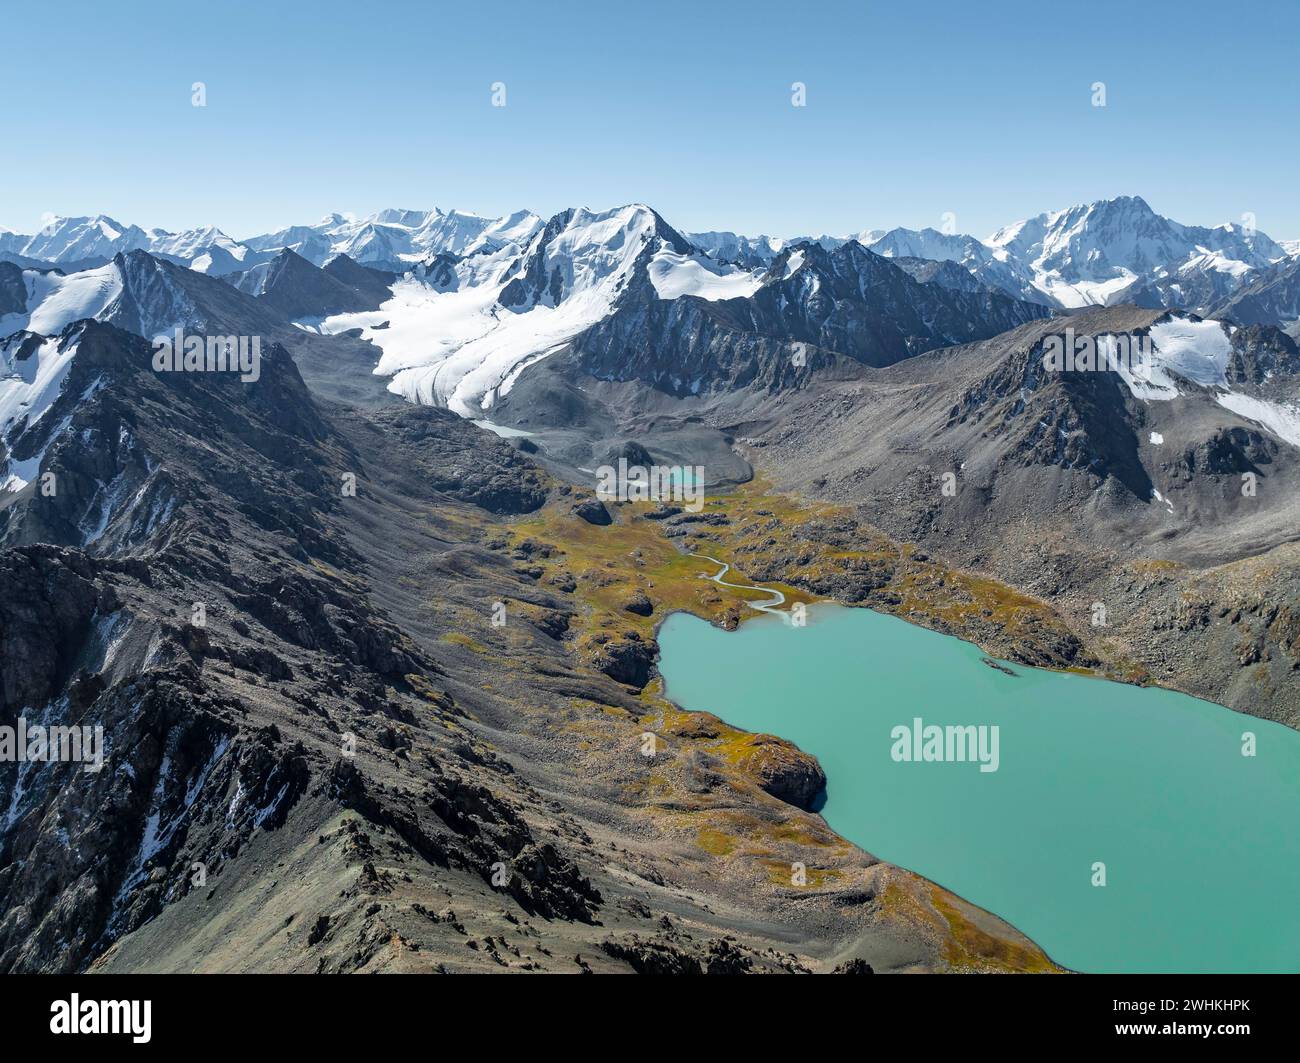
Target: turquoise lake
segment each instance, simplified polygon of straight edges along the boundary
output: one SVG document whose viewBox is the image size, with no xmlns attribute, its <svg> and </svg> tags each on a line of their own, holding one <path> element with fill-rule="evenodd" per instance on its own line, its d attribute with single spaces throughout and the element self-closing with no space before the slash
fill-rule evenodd
<svg viewBox="0 0 1300 1063">
<path fill-rule="evenodd" d="M 1300 732 L 1176 693 L 1013 665 L 1014 677 L 987 666 L 974 646 L 869 610 L 818 605 L 809 609 L 805 628 L 765 614 L 728 633 L 688 614 L 672 614 L 660 628 L 661 668 L 669 698 L 688 710 L 709 711 L 741 729 L 777 734 L 817 757 L 829 778 L 823 814 L 830 827 L 877 857 L 915 871 L 1012 923 L 1063 966 L 1086 972 L 1294 972 L 1300 969 Z M 978 762 L 897 762 L 892 731 L 920 717 L 926 725 L 998 726 L 998 770 L 981 773 Z M 1256 735 L 1256 756 L 1243 756 L 1243 733 Z M 1105 864 L 1106 885 L 1092 885 L 1097 862 Z"/>
</svg>

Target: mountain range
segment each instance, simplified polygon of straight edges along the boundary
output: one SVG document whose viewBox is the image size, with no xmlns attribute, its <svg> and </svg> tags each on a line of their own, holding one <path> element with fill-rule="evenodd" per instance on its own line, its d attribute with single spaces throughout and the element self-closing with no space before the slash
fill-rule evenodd
<svg viewBox="0 0 1300 1063">
<path fill-rule="evenodd" d="M 458 212 L 390 210 L 235 241 L 213 228 L 173 234 L 97 218 L 56 219 L 37 235 L 0 233 L 0 719 L 99 720 L 114 750 L 104 775 L 0 761 L 0 970 L 871 970 L 1042 970 L 1051 962 L 1002 921 L 837 839 L 814 812 L 826 777 L 813 759 L 787 743 L 672 707 L 657 684 L 657 623 L 679 608 L 734 627 L 747 607 L 744 593 L 700 577 L 690 555 L 726 556 L 744 576 L 807 598 L 865 605 L 976 643 L 997 659 L 1167 686 L 1300 727 L 1300 364 L 1296 250 L 1245 226 L 1181 226 L 1129 196 L 1036 216 L 983 239 L 922 229 L 791 240 L 680 231 L 647 205 L 489 219 Z M 617 461 L 699 468 L 711 501 L 701 512 L 597 499 L 594 470 Z M 152 342 L 175 331 L 260 341 L 257 377 L 157 370 Z M 1149 354 L 1142 370 L 1055 372 L 1044 358 L 1064 333 L 1105 345 L 1121 335 Z M 796 862 L 816 871 L 806 892 L 788 885 Z M 663 744 L 652 763 L 639 751 L 648 731 Z"/>
<path fill-rule="evenodd" d="M 777 238 L 717 231 L 682 234 L 689 243 L 719 261 L 754 269 L 768 266 L 783 250 L 801 243 L 819 243 L 829 251 L 852 240 L 883 256 L 958 262 L 992 286 L 1060 308 L 1128 303 L 1205 311 L 1300 253 L 1300 241 L 1276 241 L 1245 222 L 1207 226 L 1181 224 L 1159 215 L 1139 196 L 1125 196 L 1043 213 L 1003 227 L 986 239 L 935 229 L 868 230 L 842 236 Z M 545 227 L 546 220 L 525 209 L 494 219 L 459 211 L 387 209 L 361 219 L 334 213 L 311 225 L 297 225 L 237 241 L 212 226 L 175 233 L 122 224 L 106 216 L 53 218 L 34 236 L 0 230 L 0 254 L 57 265 L 102 263 L 118 252 L 142 249 L 212 274 L 246 271 L 286 247 L 318 266 L 340 253 L 359 263 L 399 273 L 438 254 L 466 256 L 514 245 L 523 248 Z"/>
<path fill-rule="evenodd" d="M 1156 214 L 1139 197 L 1124 197 L 1041 215 L 1006 227 L 985 241 L 930 229 L 863 232 L 854 237 L 785 240 L 720 233 L 679 233 L 648 207 L 634 205 L 604 212 L 569 210 L 545 222 L 526 210 L 493 220 L 461 212 L 386 210 L 359 221 L 335 213 L 313 226 L 297 226 L 237 242 L 212 227 L 178 234 L 121 225 L 108 217 L 56 219 L 37 235 L 0 234 L 0 254 L 30 273 L 24 311 L 38 323 L 60 314 L 101 315 L 114 281 L 102 271 L 114 255 L 136 251 L 224 279 L 242 291 L 275 301 L 302 325 L 321 331 L 357 333 L 382 352 L 376 368 L 395 392 L 415 400 L 450 405 L 461 413 L 481 413 L 509 389 L 517 371 L 607 318 L 648 278 L 658 299 L 688 297 L 716 304 L 713 315 L 786 279 L 772 268 L 796 274 L 809 254 L 799 247 L 816 248 L 800 278 L 821 286 L 823 257 L 851 244 L 893 261 L 919 283 L 992 300 L 1003 297 L 1046 309 L 1017 311 L 1020 315 L 1108 304 L 1174 308 L 1291 328 L 1296 319 L 1294 258 L 1270 237 L 1231 224 L 1212 228 L 1179 225 Z M 977 338 L 977 332 L 1022 323 L 990 305 L 990 313 L 966 316 L 966 328 L 935 329 L 917 328 L 894 351 Z M 27 326 L 12 296 L 0 332 Z M 336 272 L 358 266 L 349 284 L 302 269 L 307 264 Z M 758 334 L 775 334 L 761 311 L 745 313 Z M 888 352 L 856 350 L 851 355 L 869 362 L 890 358 Z M 382 319 L 374 317 L 386 293 L 395 294 Z M 799 340 L 817 344 L 815 330 L 803 329 Z M 51 268 L 75 275 L 71 282 L 50 274 Z"/>
</svg>

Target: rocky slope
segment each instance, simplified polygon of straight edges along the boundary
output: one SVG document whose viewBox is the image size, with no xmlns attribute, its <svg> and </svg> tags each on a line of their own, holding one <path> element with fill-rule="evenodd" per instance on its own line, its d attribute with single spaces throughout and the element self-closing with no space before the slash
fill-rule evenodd
<svg viewBox="0 0 1300 1063">
<path fill-rule="evenodd" d="M 1300 319 L 1300 258 L 1285 261 L 1262 273 L 1249 283 L 1243 286 L 1213 309 L 1212 316 L 1247 325 L 1274 325 L 1279 327 L 1294 326 Z"/>
<path fill-rule="evenodd" d="M 108 324 L 82 320 L 52 342 L 73 354 L 54 404 L 10 439 L 25 455 L 40 443 L 39 473 L 0 510 L 0 718 L 101 725 L 108 756 L 97 774 L 76 763 L 1 763 L 0 969 L 11 971 L 130 970 L 667 970 L 696 971 L 827 970 L 856 957 L 879 969 L 1043 969 L 1042 954 L 997 920 L 838 841 L 805 806 L 817 778 L 798 752 L 771 739 L 736 759 L 708 752 L 721 741 L 750 740 L 700 715 L 665 717 L 609 658 L 588 657 L 565 638 L 592 606 L 584 569 L 571 567 L 583 535 L 615 535 L 588 545 L 617 566 L 621 520 L 601 528 L 565 515 L 551 545 L 525 548 L 513 527 L 542 513 L 569 513 L 575 499 L 516 450 L 443 411 L 400 406 L 367 410 L 331 405 L 309 391 L 285 347 L 269 343 L 255 384 L 221 373 L 154 373 L 146 340 Z M 799 859 L 820 870 L 800 887 L 720 848 L 716 832 L 724 821 L 758 842 L 779 868 Z M 647 727 L 663 742 L 653 760 L 640 753 Z"/>
<path fill-rule="evenodd" d="M 1131 664 L 1134 678 L 1160 682 L 1254 714 L 1300 725 L 1300 649 L 1293 615 L 1297 586 L 1294 565 L 1300 446 L 1284 413 L 1295 401 L 1300 352 L 1286 335 L 1273 328 L 1235 328 L 1219 332 L 1219 382 L 1198 382 L 1168 369 L 1170 388 L 1145 389 L 1113 372 L 1050 373 L 1043 369 L 1044 342 L 1062 329 L 1058 321 L 1033 323 L 992 340 L 930 353 L 883 370 L 809 390 L 799 411 L 789 406 L 770 421 L 756 417 L 745 427 L 751 460 L 791 490 L 854 505 L 866 520 L 963 568 L 986 573 L 1048 602 L 1082 639 L 1098 639 L 1104 656 Z M 1066 319 L 1079 334 L 1166 335 L 1182 329 L 1164 311 L 1114 307 Z M 1205 366 L 1181 365 L 1195 377 Z"/>
<path fill-rule="evenodd" d="M 992 335 L 1048 314 L 1045 309 L 981 287 L 969 291 L 914 279 L 908 272 L 852 241 L 830 252 L 816 244 L 802 244 L 779 253 L 756 292 L 748 298 L 709 300 L 686 295 L 672 300 L 661 299 L 648 280 L 628 287 L 611 315 L 581 335 L 573 344 L 583 371 L 599 380 L 640 380 L 676 397 L 756 386 L 770 390 L 792 385 L 805 378 L 810 367 L 831 365 L 835 354 L 872 366 L 887 365 L 937 347 Z"/>
<path fill-rule="evenodd" d="M 222 278 L 240 290 L 254 296 L 289 320 L 318 319 L 331 314 L 373 310 L 389 298 L 395 275 L 361 266 L 342 254 L 322 269 L 287 248 L 269 260 L 249 270 L 228 275 Z"/>
</svg>

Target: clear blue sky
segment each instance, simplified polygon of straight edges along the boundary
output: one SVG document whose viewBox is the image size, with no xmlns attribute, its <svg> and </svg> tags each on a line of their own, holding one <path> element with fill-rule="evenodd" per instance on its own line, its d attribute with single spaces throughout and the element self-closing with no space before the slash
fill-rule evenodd
<svg viewBox="0 0 1300 1063">
<path fill-rule="evenodd" d="M 238 238 L 341 210 L 364 214 L 385 206 L 458 208 L 493 215 L 525 207 L 546 215 L 571 204 L 598 208 L 645 200 L 677 227 L 788 235 L 935 224 L 950 210 L 960 230 L 980 236 L 1030 213 L 1117 194 L 1141 194 L 1159 212 L 1188 223 L 1216 224 L 1254 211 L 1260 228 L 1277 238 L 1300 238 L 1300 92 L 1295 55 L 1300 36 L 1300 2 L 1145 2 L 833 2 L 666 0 L 646 3 L 486 0 L 424 2 L 107 3 L 0 0 L 2 132 L 7 157 L 0 171 L 0 224 L 27 233 L 43 214 L 110 214 L 122 222 L 176 229 L 212 223 Z M 490 84 L 506 83 L 508 106 L 490 107 Z M 807 83 L 807 107 L 789 105 L 793 81 Z M 1107 83 L 1107 108 L 1089 105 L 1094 81 Z M 189 103 L 194 81 L 207 83 L 207 108 Z"/>
</svg>

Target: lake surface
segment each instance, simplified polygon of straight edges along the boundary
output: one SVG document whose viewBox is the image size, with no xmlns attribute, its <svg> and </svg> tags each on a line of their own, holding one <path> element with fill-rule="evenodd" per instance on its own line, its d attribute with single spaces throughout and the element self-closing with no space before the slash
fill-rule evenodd
<svg viewBox="0 0 1300 1063">
<path fill-rule="evenodd" d="M 1012 923 L 1065 967 L 1090 972 L 1300 971 L 1300 733 L 1180 694 L 1013 665 L 1014 677 L 990 667 L 974 646 L 869 610 L 818 605 L 809 609 L 807 627 L 793 627 L 780 616 L 763 615 L 728 633 L 686 613 L 671 615 L 660 629 L 661 667 L 668 696 L 686 709 L 710 711 L 736 727 L 780 735 L 817 757 L 829 778 L 823 815 L 832 829 L 881 858 L 917 872 Z M 979 762 L 895 760 L 911 751 L 915 718 L 928 725 L 998 727 L 997 771 L 981 771 Z M 1243 732 L 1256 735 L 1256 756 L 1243 756 Z M 1093 885 L 1098 861 L 1105 865 L 1105 886 Z"/>
</svg>

